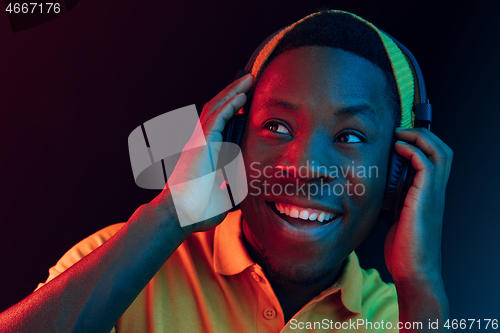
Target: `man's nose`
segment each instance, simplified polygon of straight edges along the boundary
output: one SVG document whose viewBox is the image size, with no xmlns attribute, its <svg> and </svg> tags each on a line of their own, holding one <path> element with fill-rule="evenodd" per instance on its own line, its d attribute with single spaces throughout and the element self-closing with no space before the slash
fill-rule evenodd
<svg viewBox="0 0 500 333">
<path fill-rule="evenodd" d="M 295 140 L 293 144 L 284 152 L 278 161 L 276 168 L 281 169 L 283 173 L 289 177 L 298 178 L 303 181 L 313 181 L 317 180 L 332 181 L 337 177 L 331 173 L 332 165 L 334 168 L 334 153 L 331 147 L 332 143 L 329 137 L 316 134 L 309 137 Z"/>
</svg>

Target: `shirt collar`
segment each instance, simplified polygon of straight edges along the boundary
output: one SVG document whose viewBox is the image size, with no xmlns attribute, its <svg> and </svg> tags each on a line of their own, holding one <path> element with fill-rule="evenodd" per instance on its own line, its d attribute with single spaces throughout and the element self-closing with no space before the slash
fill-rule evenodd
<svg viewBox="0 0 500 333">
<path fill-rule="evenodd" d="M 363 278 L 361 269 L 358 258 L 354 251 L 346 258 L 344 269 L 339 281 L 330 288 L 328 290 L 335 288 L 340 288 L 341 292 L 341 299 L 345 307 L 352 312 L 359 314 L 361 314 L 362 290 Z"/>
<path fill-rule="evenodd" d="M 217 273 L 225 275 L 234 275 L 240 273 L 249 267 L 256 264 L 249 255 L 244 245 L 241 224 L 241 211 L 237 210 L 229 213 L 221 224 L 216 227 L 214 239 L 214 251 L 213 255 L 214 269 Z M 318 295 L 321 299 L 336 292 L 340 289 L 342 303 L 349 311 L 360 314 L 361 312 L 362 290 L 362 273 L 357 256 L 353 251 L 346 259 L 345 265 L 341 276 L 338 282 Z"/>
<path fill-rule="evenodd" d="M 225 275 L 234 275 L 240 273 L 250 266 L 255 264 L 253 260 L 250 257 L 244 245 L 241 224 L 241 210 L 228 213 L 228 214 L 222 223 L 216 227 L 214 239 L 214 250 L 213 259 L 215 272 Z"/>
</svg>

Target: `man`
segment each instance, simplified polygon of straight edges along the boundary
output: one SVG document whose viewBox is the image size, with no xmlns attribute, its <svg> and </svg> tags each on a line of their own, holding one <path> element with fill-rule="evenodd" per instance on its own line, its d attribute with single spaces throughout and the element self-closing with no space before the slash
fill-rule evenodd
<svg viewBox="0 0 500 333">
<path fill-rule="evenodd" d="M 165 189 L 151 202 L 138 208 L 127 223 L 110 226 L 84 240 L 68 252 L 51 271 L 48 281 L 27 298 L 2 314 L 0 318 L 3 329 L 30 331 L 140 332 L 276 332 L 300 329 L 362 332 L 372 330 L 431 331 L 429 323 L 438 320 L 440 332 L 449 313 L 440 272 L 440 242 L 445 189 L 451 167 L 452 151 L 438 138 L 426 129 L 393 129 L 412 118 L 413 82 L 402 54 L 390 51 L 386 40 L 375 27 L 350 13 L 326 11 L 313 14 L 288 27 L 269 41 L 257 55 L 250 74 L 234 82 L 204 106 L 200 119 L 204 133 L 195 132 L 189 143 L 191 147 L 204 138 L 214 149 L 193 149 L 184 151 Z M 385 248 L 387 265 L 395 285 L 383 283 L 375 270 L 362 271 L 353 251 L 371 230 L 381 210 L 391 148 L 412 162 L 416 175 L 397 220 L 388 233 Z M 241 145 L 250 190 L 239 211 L 209 218 L 217 199 L 212 193 L 214 178 L 207 177 L 218 158 L 223 130 L 227 122 L 247 101 L 247 93 L 251 99 L 247 106 L 248 117 Z M 379 172 L 371 176 L 357 172 L 374 168 Z M 330 172 L 351 166 L 355 172 Z M 181 227 L 179 219 L 198 222 Z M 175 205 L 171 194 L 175 185 Z M 400 141 L 393 145 L 393 135 Z"/>
</svg>

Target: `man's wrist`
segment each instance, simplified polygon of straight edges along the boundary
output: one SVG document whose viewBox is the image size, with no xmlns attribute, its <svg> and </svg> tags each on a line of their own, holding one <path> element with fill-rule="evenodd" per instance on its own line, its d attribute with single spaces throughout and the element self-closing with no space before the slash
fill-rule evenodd
<svg viewBox="0 0 500 333">
<path fill-rule="evenodd" d="M 441 276 L 437 277 L 421 278 L 416 278 L 412 280 L 398 281 L 394 281 L 395 286 L 398 291 L 398 297 L 401 293 L 401 296 L 414 296 L 415 294 L 422 295 L 437 295 L 444 294 L 444 285 Z"/>
<path fill-rule="evenodd" d="M 413 279 L 413 281 L 401 281 L 395 282 L 398 296 L 398 302 L 400 314 L 400 321 L 416 321 L 426 323 L 430 320 L 433 322 L 438 320 L 440 328 L 436 332 L 446 331 L 442 325 L 449 317 L 449 309 L 448 300 L 444 289 L 444 285 L 440 274 L 439 277 Z"/>
</svg>

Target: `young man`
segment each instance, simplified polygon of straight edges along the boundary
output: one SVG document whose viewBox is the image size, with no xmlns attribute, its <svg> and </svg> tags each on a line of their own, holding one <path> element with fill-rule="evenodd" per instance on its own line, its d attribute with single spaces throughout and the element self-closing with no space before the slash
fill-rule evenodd
<svg viewBox="0 0 500 333">
<path fill-rule="evenodd" d="M 439 332 L 448 315 L 448 307 L 440 272 L 440 243 L 445 189 L 451 167 L 452 151 L 438 138 L 426 129 L 393 129 L 402 123 L 412 127 L 413 82 L 408 64 L 375 27 L 350 13 L 327 11 L 309 15 L 273 37 L 257 56 L 250 74 L 232 83 L 204 107 L 200 120 L 206 140 L 214 146 L 210 157 L 207 149 L 185 150 L 161 195 L 139 208 L 127 222 L 108 227 L 84 240 L 69 251 L 51 271 L 48 281 L 27 298 L 2 314 L 0 327 L 20 331 L 42 331 L 129 332 L 284 332 L 298 329 L 364 332 L 374 330 L 430 332 L 429 322 L 439 321 Z M 387 265 L 395 285 L 383 283 L 375 270 L 362 271 L 353 251 L 371 230 L 381 210 L 391 148 L 410 160 L 417 173 L 396 221 L 388 233 L 385 248 Z M 249 195 L 241 204 L 241 210 L 207 219 L 216 200 L 212 194 L 213 178 L 185 183 L 212 172 L 211 161 L 216 162 L 223 130 L 227 122 L 247 101 L 246 92 L 252 98 L 241 146 L 249 185 Z M 177 188 L 174 206 L 171 184 L 189 184 Z M 180 227 L 179 219 L 202 222 Z M 377 174 L 358 173 L 371 168 L 378 170 Z M 349 166 L 356 172 L 338 171 Z M 201 138 L 194 133 L 191 144 Z M 393 135 L 400 141 L 393 146 Z"/>
</svg>

